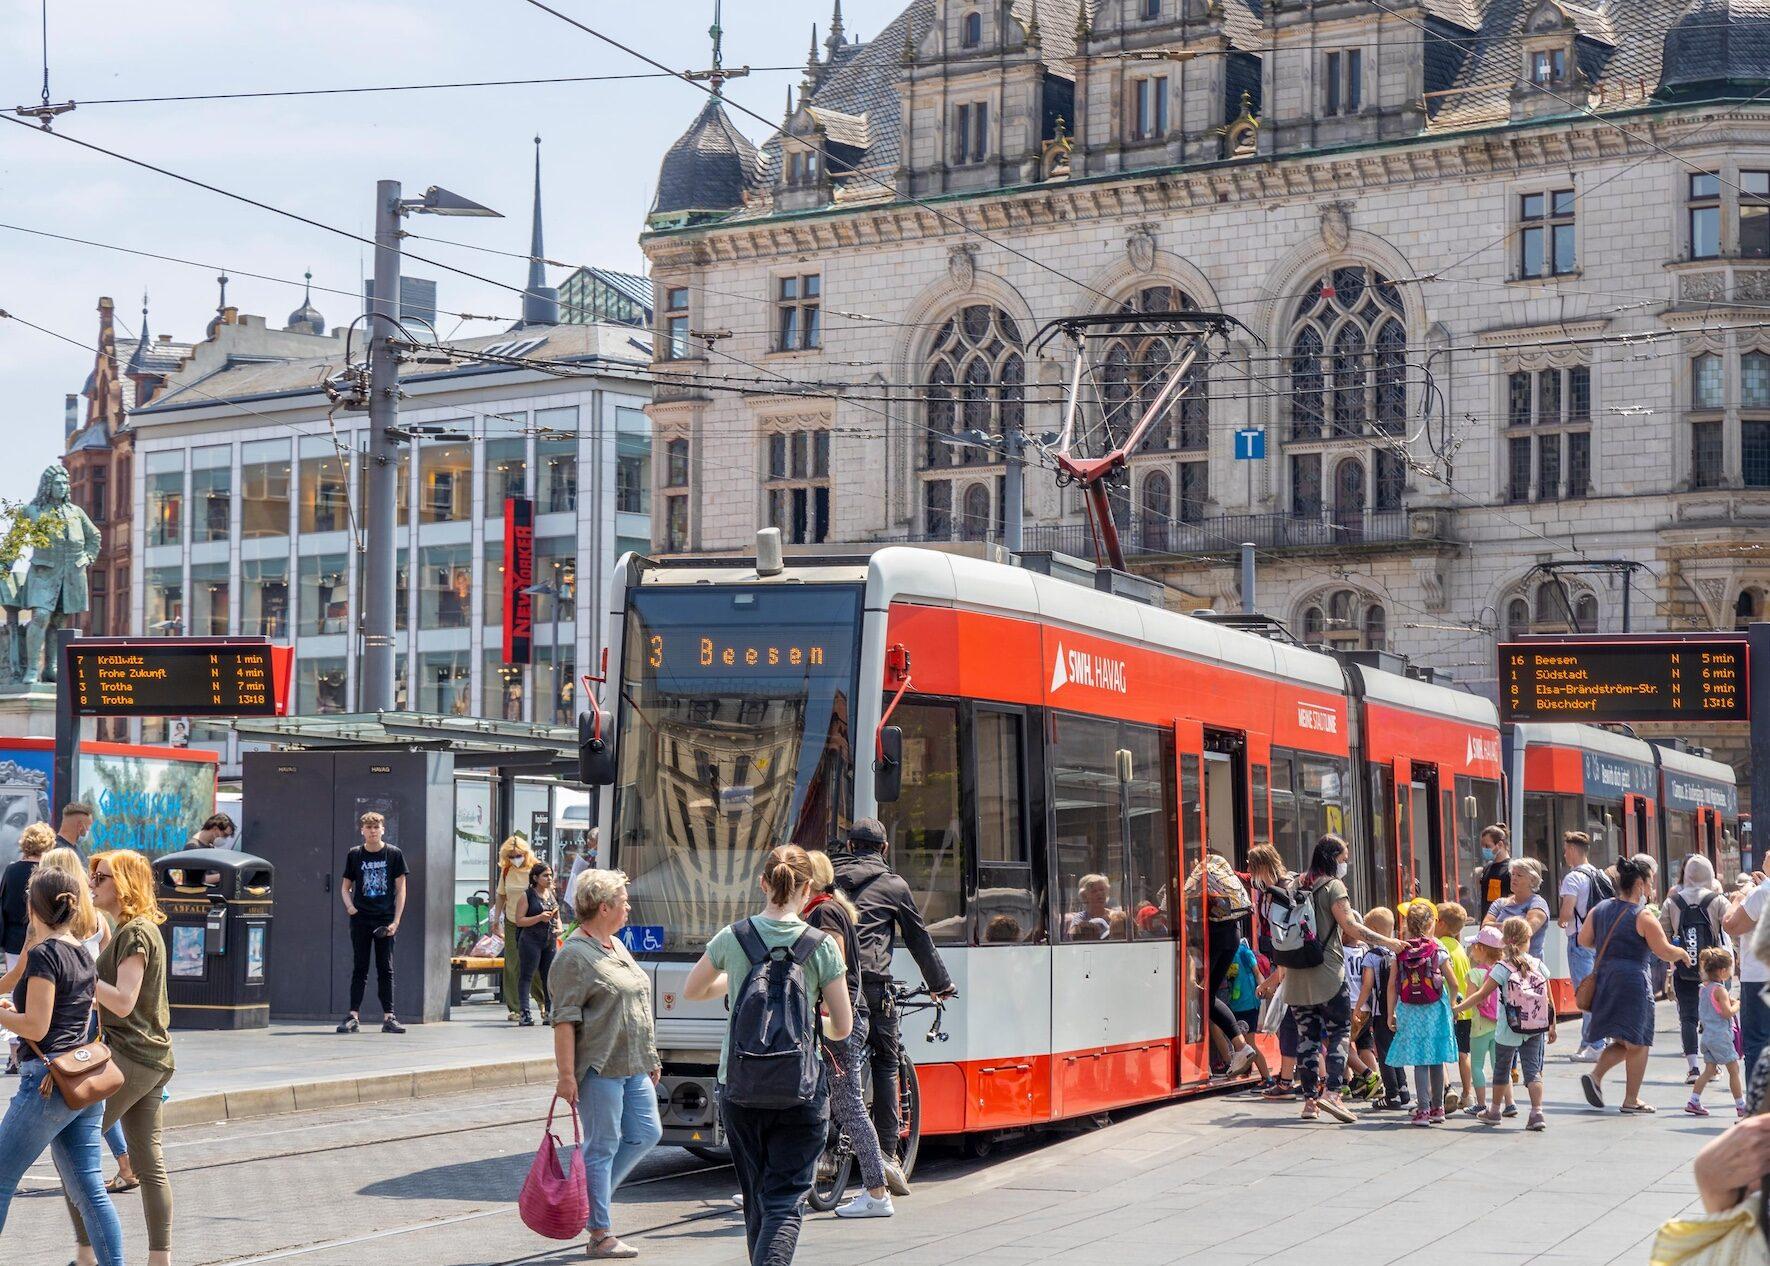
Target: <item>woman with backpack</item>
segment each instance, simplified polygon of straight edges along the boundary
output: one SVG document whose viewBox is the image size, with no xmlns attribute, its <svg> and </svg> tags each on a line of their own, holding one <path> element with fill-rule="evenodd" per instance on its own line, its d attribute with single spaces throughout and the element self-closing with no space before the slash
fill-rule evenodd
<svg viewBox="0 0 1770 1266">
<path fill-rule="evenodd" d="M 683 985 L 684 999 L 706 1002 L 724 993 L 730 1013 L 719 1064 L 718 1103 L 742 1194 L 750 1266 L 784 1266 L 792 1261 L 803 1219 L 802 1207 L 828 1134 L 829 1088 L 819 1040 L 818 999 L 827 1012 L 822 1035 L 832 1043 L 844 1043 L 853 1030 L 853 1014 L 843 961 L 834 938 L 807 925 L 801 916 L 816 888 L 809 854 L 797 845 L 783 845 L 770 851 L 758 879 L 766 901 L 760 914 L 733 924 L 715 934 Z"/>
<path fill-rule="evenodd" d="M 1254 947 L 1260 956 L 1270 963 L 1273 949 L 1268 918 L 1273 898 L 1271 891 L 1290 883 L 1291 877 L 1277 849 L 1270 844 L 1253 846 L 1249 851 L 1247 860 L 1254 905 Z M 1274 1101 L 1289 1101 L 1295 1094 L 1294 1076 L 1298 1038 L 1294 1017 L 1280 999 L 1277 1005 L 1283 1010 L 1276 1033 L 1280 1057 L 1278 1075 L 1262 1091 L 1262 1097 Z M 1275 963 L 1255 991 L 1263 1001 L 1279 993 L 1286 970 Z"/>
<path fill-rule="evenodd" d="M 1630 1115 L 1654 1113 L 1654 1108 L 1640 1101 L 1639 1094 L 1654 1036 L 1654 1011 L 1648 963 L 1655 956 L 1673 965 L 1691 961 L 1685 949 L 1672 943 L 1658 920 L 1645 907 L 1654 899 L 1656 864 L 1648 854 L 1621 857 L 1617 863 L 1616 896 L 1597 905 L 1580 930 L 1580 944 L 1595 950 L 1590 1013 L 1590 1035 L 1593 1041 L 1609 1040 L 1590 1072 L 1581 1076 L 1582 1091 L 1593 1108 L 1605 1107 L 1601 1084 L 1606 1073 L 1620 1063 L 1625 1066 L 1625 1094 L 1619 1111 Z"/>
<path fill-rule="evenodd" d="M 1451 995 L 1455 992 L 1445 948 L 1433 937 L 1438 911 L 1430 901 L 1420 897 L 1409 904 L 1405 916 L 1406 937 L 1397 956 L 1388 987 L 1386 1022 L 1393 1035 L 1385 1061 L 1393 1068 L 1412 1068 L 1416 1101 L 1411 1124 L 1420 1127 L 1445 1122 L 1445 1065 L 1457 1062 Z"/>
<path fill-rule="evenodd" d="M 1728 947 L 1722 925 L 1728 906 L 1711 862 L 1702 854 L 1693 854 L 1683 863 L 1682 880 L 1661 906 L 1660 921 L 1671 941 L 1679 945 L 1699 964 L 1703 950 Z M 1699 995 L 1703 981 L 1698 966 L 1679 963 L 1670 967 L 1671 984 L 1677 1007 L 1683 1053 L 1689 1066 L 1686 1084 L 1694 1084 L 1700 1074 L 1698 1008 Z"/>
<path fill-rule="evenodd" d="M 1494 1102 L 1476 1118 L 1490 1126 L 1502 1121 L 1501 1088 L 1509 1084 L 1513 1061 L 1519 1062 L 1532 1106 L 1525 1129 L 1541 1133 L 1547 1127 L 1542 1109 L 1545 1044 L 1555 1042 L 1557 1034 L 1547 968 L 1528 951 L 1532 932 L 1526 919 L 1514 915 L 1500 926 L 1501 958 L 1489 968 L 1484 982 L 1464 1002 L 1481 1014 L 1489 996 L 1498 993 L 1502 1005 L 1496 1009 L 1494 1024 Z"/>
<path fill-rule="evenodd" d="M 809 854 L 815 880 L 815 891 L 804 911 L 805 923 L 832 936 L 842 954 L 854 1016 L 853 1027 L 847 1040 L 828 1046 L 832 1061 L 831 1111 L 853 1147 L 865 1190 L 835 1210 L 836 1216 L 845 1218 L 888 1217 L 894 1213 L 890 1195 L 909 1195 L 909 1186 L 901 1168 L 893 1161 L 886 1160 L 862 1094 L 863 1066 L 869 1062 L 867 1005 L 861 985 L 855 927 L 858 913 L 847 894 L 836 887 L 833 865 L 827 853 L 817 850 Z"/>
</svg>

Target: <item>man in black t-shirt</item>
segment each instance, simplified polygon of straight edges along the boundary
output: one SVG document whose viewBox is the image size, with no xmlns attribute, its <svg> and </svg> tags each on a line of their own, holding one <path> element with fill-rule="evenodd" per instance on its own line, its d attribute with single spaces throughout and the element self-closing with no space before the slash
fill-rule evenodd
<svg viewBox="0 0 1770 1266">
<path fill-rule="evenodd" d="M 384 1014 L 382 1032 L 399 1034 L 406 1031 L 395 1016 L 393 998 L 393 947 L 406 902 L 406 878 L 408 869 L 400 849 L 384 842 L 385 822 L 382 815 L 371 810 L 359 818 L 363 843 L 349 851 L 339 892 L 350 919 L 350 934 L 353 956 L 349 1012 L 336 1028 L 339 1033 L 359 1032 L 359 1013 L 365 991 L 371 948 L 376 961 L 378 997 Z"/>
</svg>

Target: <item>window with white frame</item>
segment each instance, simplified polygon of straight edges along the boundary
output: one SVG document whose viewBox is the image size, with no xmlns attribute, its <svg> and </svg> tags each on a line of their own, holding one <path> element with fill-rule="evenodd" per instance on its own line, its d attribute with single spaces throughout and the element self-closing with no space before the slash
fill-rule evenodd
<svg viewBox="0 0 1770 1266">
<path fill-rule="evenodd" d="M 689 356 L 689 289 L 685 287 L 667 287 L 661 316 L 663 323 L 663 360 L 683 359 Z"/>
<path fill-rule="evenodd" d="M 1131 103 L 1132 107 L 1131 136 L 1133 140 L 1149 140 L 1163 138 L 1168 130 L 1168 78 L 1164 75 L 1138 78 L 1132 81 Z"/>
<path fill-rule="evenodd" d="M 1558 189 L 1552 191 L 1521 194 L 1518 201 L 1519 276 L 1526 278 L 1562 276 L 1574 272 L 1577 266 L 1576 241 L 1576 192 L 1572 189 Z"/>
<path fill-rule="evenodd" d="M 960 166 L 982 163 L 988 155 L 988 125 L 989 109 L 987 103 L 964 103 L 954 108 L 953 165 Z"/>
<path fill-rule="evenodd" d="M 1506 500 L 1516 503 L 1584 498 L 1591 493 L 1591 367 L 1584 365 L 1513 370 L 1506 375 Z"/>
<path fill-rule="evenodd" d="M 775 351 L 796 351 L 817 349 L 821 346 L 821 277 L 817 272 L 777 278 L 776 283 L 775 304 L 776 314 Z"/>
<path fill-rule="evenodd" d="M 783 541 L 790 544 L 820 544 L 829 539 L 831 505 L 829 475 L 829 430 L 823 427 L 776 431 L 766 436 L 766 467 L 764 488 L 768 525 L 780 529 Z"/>
<path fill-rule="evenodd" d="M 1538 86 L 1547 86 L 1564 83 L 1567 77 L 1567 50 L 1564 46 L 1531 50 L 1528 55 L 1528 76 L 1531 83 Z"/>
<path fill-rule="evenodd" d="M 1362 82 L 1363 60 L 1362 49 L 1332 50 L 1324 54 L 1323 81 L 1324 85 L 1323 112 L 1328 117 L 1355 115 L 1362 109 Z"/>
</svg>

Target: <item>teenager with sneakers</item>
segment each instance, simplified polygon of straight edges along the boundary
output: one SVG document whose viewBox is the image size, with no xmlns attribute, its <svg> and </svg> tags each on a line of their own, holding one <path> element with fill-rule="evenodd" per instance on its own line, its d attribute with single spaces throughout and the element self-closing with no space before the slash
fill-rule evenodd
<svg viewBox="0 0 1770 1266">
<path fill-rule="evenodd" d="M 1565 935 L 1571 984 L 1576 990 L 1592 970 L 1594 954 L 1579 944 L 1579 933 L 1592 908 L 1615 894 L 1609 877 L 1590 862 L 1591 839 L 1585 832 L 1567 831 L 1563 843 L 1564 877 L 1558 890 L 1559 900 L 1558 924 Z M 1588 1020 L 1582 1022 L 1579 1049 L 1570 1057 L 1576 1062 L 1595 1062 L 1600 1048 L 1592 1045 L 1589 1034 L 1590 1026 Z"/>
<path fill-rule="evenodd" d="M 407 1032 L 395 1016 L 393 988 L 393 957 L 395 940 L 405 907 L 408 869 L 400 848 L 384 841 L 385 819 L 380 813 L 369 811 L 358 820 L 363 843 L 348 852 L 340 888 L 341 899 L 348 914 L 353 963 L 350 987 L 350 1009 L 335 1031 L 341 1034 L 359 1032 L 359 1013 L 364 996 L 371 952 L 376 964 L 378 998 L 383 1011 L 382 1032 L 396 1034 Z"/>
<path fill-rule="evenodd" d="M 1706 949 L 1727 947 L 1722 924 L 1728 907 L 1710 860 L 1701 854 L 1693 854 L 1683 863 L 1681 882 L 1661 905 L 1660 921 L 1671 941 L 1685 949 L 1691 962 L 1673 964 L 1669 973 L 1679 1019 L 1682 1050 L 1688 1065 L 1687 1084 L 1694 1084 L 1699 1076 L 1699 997 L 1704 979 L 1699 964 Z"/>
</svg>

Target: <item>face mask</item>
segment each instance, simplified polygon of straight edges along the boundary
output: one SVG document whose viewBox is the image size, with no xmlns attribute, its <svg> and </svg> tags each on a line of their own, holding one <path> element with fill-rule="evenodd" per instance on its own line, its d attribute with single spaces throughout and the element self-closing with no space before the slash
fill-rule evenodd
<svg viewBox="0 0 1770 1266">
<path fill-rule="evenodd" d="M 1485 863 L 1491 863 L 1494 858 L 1494 850 L 1490 847 L 1485 847 L 1480 850 L 1481 860 Z"/>
<path fill-rule="evenodd" d="M 1347 875 L 1349 868 L 1349 863 L 1345 861 L 1341 861 L 1337 864 L 1336 871 L 1336 878 L 1343 880 Z"/>
</svg>

